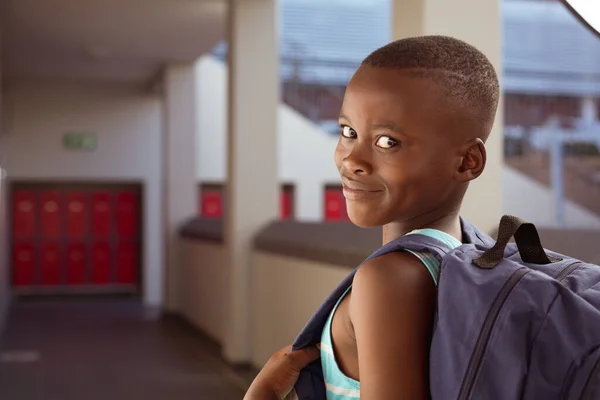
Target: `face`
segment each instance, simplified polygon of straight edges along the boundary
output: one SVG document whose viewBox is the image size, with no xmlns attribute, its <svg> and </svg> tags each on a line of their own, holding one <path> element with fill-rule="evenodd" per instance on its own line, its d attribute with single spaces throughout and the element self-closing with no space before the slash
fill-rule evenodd
<svg viewBox="0 0 600 400">
<path fill-rule="evenodd" d="M 352 222 L 361 227 L 374 227 L 396 222 L 404 222 L 443 212 L 458 205 L 466 187 L 465 161 L 468 165 L 470 147 L 462 135 L 455 133 L 460 126 L 450 112 L 444 112 L 441 94 L 435 84 L 428 80 L 411 76 L 398 70 L 361 66 L 347 87 L 340 116 L 341 134 L 335 154 L 335 161 L 341 176 L 349 215 Z"/>
</svg>

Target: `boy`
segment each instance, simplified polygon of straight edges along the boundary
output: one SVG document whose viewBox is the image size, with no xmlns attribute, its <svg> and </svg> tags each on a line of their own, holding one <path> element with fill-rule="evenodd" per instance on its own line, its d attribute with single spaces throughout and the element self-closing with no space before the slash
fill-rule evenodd
<svg viewBox="0 0 600 400">
<path fill-rule="evenodd" d="M 340 114 L 341 136 L 335 154 L 335 161 L 340 173 L 349 216 L 353 223 L 361 227 L 383 226 L 383 245 L 415 231 L 443 240 L 451 249 L 460 246 L 463 239 L 459 213 L 469 182 L 482 174 L 486 161 L 485 142 L 491 132 L 499 97 L 499 84 L 494 68 L 486 57 L 472 46 L 456 39 L 440 36 L 426 36 L 395 41 L 377 50 L 366 58 L 348 84 Z M 310 347 L 292 352 L 287 348 L 276 353 L 259 374 L 246 395 L 247 399 L 282 399 L 292 390 L 301 369 L 320 356 L 327 394 L 319 397 L 330 400 L 349 399 L 429 399 L 428 363 L 440 263 L 428 253 L 393 252 L 365 261 L 357 271 L 350 289 L 339 299 L 323 329 L 319 350 Z"/>
</svg>

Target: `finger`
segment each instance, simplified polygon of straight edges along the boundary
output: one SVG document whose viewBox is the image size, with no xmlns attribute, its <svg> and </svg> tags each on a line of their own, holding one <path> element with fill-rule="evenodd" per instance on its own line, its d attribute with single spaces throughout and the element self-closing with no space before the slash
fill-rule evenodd
<svg viewBox="0 0 600 400">
<path fill-rule="evenodd" d="M 320 351 L 316 346 L 311 346 L 298 350 L 294 351 L 288 354 L 293 366 L 298 370 L 300 370 L 310 363 L 316 360 L 320 357 Z"/>
</svg>

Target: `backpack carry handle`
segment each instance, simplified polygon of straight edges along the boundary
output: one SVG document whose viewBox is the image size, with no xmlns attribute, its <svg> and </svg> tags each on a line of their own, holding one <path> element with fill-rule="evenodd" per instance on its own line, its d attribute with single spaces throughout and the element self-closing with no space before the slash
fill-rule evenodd
<svg viewBox="0 0 600 400">
<path fill-rule="evenodd" d="M 536 226 L 516 216 L 504 215 L 501 220 L 498 233 L 498 238 L 495 245 L 484 253 L 481 257 L 472 261 L 480 268 L 489 269 L 493 268 L 503 260 L 506 247 L 512 237 L 514 236 L 516 244 L 523 262 L 534 264 L 548 264 L 561 260 L 547 255 L 541 243 Z"/>
</svg>

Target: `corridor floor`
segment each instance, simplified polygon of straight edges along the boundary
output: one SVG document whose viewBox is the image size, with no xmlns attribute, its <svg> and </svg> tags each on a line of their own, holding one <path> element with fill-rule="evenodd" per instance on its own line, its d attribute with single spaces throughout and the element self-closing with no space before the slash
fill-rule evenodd
<svg viewBox="0 0 600 400">
<path fill-rule="evenodd" d="M 145 314 L 138 303 L 126 300 L 94 300 L 76 301 L 55 300 L 14 302 L 4 334 L 0 341 L 0 399 L 5 400 L 181 400 L 193 399 L 242 400 L 245 381 L 219 359 L 217 350 L 186 324 L 175 318 L 157 319 Z"/>
</svg>

